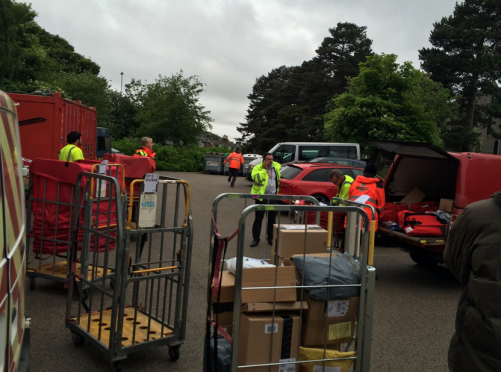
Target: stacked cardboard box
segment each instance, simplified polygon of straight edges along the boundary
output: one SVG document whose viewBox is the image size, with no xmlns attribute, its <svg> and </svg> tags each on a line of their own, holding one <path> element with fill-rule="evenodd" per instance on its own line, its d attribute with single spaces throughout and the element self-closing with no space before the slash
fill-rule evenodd
<svg viewBox="0 0 501 372">
<path fill-rule="evenodd" d="M 242 289 L 240 298 L 242 303 L 240 321 L 238 356 L 238 365 L 248 365 L 274 363 L 284 363 L 297 360 L 299 347 L 300 312 L 308 307 L 306 303 L 297 302 L 297 293 L 295 288 L 283 289 L 271 289 L 246 290 Z M 285 267 L 267 267 L 242 269 L 242 288 L 251 287 L 296 286 L 295 268 L 291 266 Z M 214 298 L 214 312 L 219 312 L 217 316 L 219 325 L 232 335 L 234 308 L 233 304 L 235 296 L 235 276 L 227 270 L 222 272 L 218 298 Z M 266 372 L 270 370 L 266 367 L 254 367 L 245 369 L 254 372 Z M 279 370 L 279 366 L 272 367 L 270 371 L 277 372 L 288 369 L 283 364 Z M 289 368 L 295 366 L 289 364 Z"/>
<path fill-rule="evenodd" d="M 277 223 L 274 226 L 274 233 L 271 256 L 271 263 L 281 266 L 284 259 L 289 259 L 294 255 L 302 254 L 323 253 L 327 252 L 328 231 L 317 225 L 280 224 L 280 230 Z"/>
</svg>

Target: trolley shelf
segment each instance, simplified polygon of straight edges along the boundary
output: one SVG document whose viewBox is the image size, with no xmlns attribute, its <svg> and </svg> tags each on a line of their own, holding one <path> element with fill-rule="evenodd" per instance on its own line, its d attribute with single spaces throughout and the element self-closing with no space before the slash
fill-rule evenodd
<svg viewBox="0 0 501 372">
<path fill-rule="evenodd" d="M 52 276 L 66 280 L 68 275 L 67 272 L 67 261 L 61 261 L 54 263 L 56 264 L 51 263 L 43 265 L 39 268 L 27 268 L 28 274 L 33 273 L 43 274 Z M 88 275 L 94 279 L 103 277 L 104 272 L 103 268 L 98 266 L 94 272 L 93 265 L 88 264 Z M 77 262 L 75 272 L 76 276 L 81 274 L 81 264 Z M 108 269 L 106 275 L 110 275 L 113 274 L 113 269 Z"/>
<path fill-rule="evenodd" d="M 162 324 L 158 322 L 146 315 L 138 311 L 135 322 L 134 321 L 134 315 L 135 311 L 132 307 L 125 310 L 124 317 L 122 340 L 122 347 L 131 346 L 133 341 L 134 323 L 136 328 L 134 344 L 138 344 L 172 335 L 173 331 L 164 325 L 162 334 Z M 108 348 L 109 343 L 109 339 L 112 310 L 106 310 L 102 312 L 102 320 L 100 324 L 101 312 L 91 314 L 91 323 L 89 333 L 98 340 L 100 328 L 101 327 L 100 342 Z M 80 318 L 78 326 L 86 333 L 89 319 L 88 314 L 84 314 Z M 76 323 L 78 322 L 78 317 L 74 317 L 70 320 Z M 148 333 L 148 323 L 150 323 L 150 330 Z"/>
</svg>

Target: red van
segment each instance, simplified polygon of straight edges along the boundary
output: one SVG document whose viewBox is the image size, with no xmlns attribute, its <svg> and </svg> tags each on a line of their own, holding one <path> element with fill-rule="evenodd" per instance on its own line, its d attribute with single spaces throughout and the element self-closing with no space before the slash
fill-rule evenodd
<svg viewBox="0 0 501 372">
<path fill-rule="evenodd" d="M 448 199 L 453 200 L 452 211 L 452 221 L 461 213 L 467 205 L 473 202 L 489 198 L 495 192 L 501 190 L 501 156 L 475 153 L 456 153 L 448 152 L 432 144 L 391 141 L 367 141 L 372 145 L 396 155 L 384 181 L 384 186 L 387 204 L 393 202 L 397 203 L 417 187 L 425 196 L 424 201 L 431 201 L 439 203 L 441 199 Z M 403 250 L 409 252 L 412 259 L 420 265 L 431 266 L 443 262 L 443 253 L 446 243 L 448 229 L 444 229 L 444 235 L 436 237 L 415 237 L 409 236 L 402 232 L 396 232 L 380 226 L 377 232 L 386 238 L 399 244 Z"/>
</svg>

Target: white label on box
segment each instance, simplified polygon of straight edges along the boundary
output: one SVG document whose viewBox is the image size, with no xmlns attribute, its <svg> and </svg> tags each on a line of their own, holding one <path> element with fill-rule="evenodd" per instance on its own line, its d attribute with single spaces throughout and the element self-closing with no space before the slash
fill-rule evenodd
<svg viewBox="0 0 501 372">
<path fill-rule="evenodd" d="M 274 323 L 273 325 L 270 323 L 265 325 L 265 333 L 277 333 L 278 331 L 278 323 Z"/>
<path fill-rule="evenodd" d="M 157 192 L 157 187 L 159 179 L 159 175 L 157 174 L 149 173 L 145 176 L 143 193 L 153 193 Z"/>
<path fill-rule="evenodd" d="M 348 312 L 349 308 L 349 300 L 338 300 L 336 301 L 329 301 L 328 304 L 328 317 L 337 317 L 346 316 Z"/>
<path fill-rule="evenodd" d="M 328 366 L 323 367 L 322 365 L 315 365 L 313 369 L 313 372 L 341 372 L 341 367 L 326 367 Z"/>
<path fill-rule="evenodd" d="M 139 216 L 138 227 L 141 228 L 155 227 L 156 217 L 157 194 L 141 194 L 140 197 L 139 212 Z"/>
<path fill-rule="evenodd" d="M 289 364 L 283 364 L 279 366 L 279 371 L 277 372 L 295 372 L 296 370 L 296 364 L 291 364 L 289 363 L 294 363 L 296 360 L 295 358 L 292 358 L 288 359 L 282 359 L 278 362 L 281 363 L 287 363 Z"/>
<path fill-rule="evenodd" d="M 295 225 L 281 225 L 280 228 L 282 230 L 306 230 L 306 225 L 297 224 Z M 316 225 L 307 225 L 307 229 L 310 230 L 324 230 L 324 229 Z"/>
</svg>

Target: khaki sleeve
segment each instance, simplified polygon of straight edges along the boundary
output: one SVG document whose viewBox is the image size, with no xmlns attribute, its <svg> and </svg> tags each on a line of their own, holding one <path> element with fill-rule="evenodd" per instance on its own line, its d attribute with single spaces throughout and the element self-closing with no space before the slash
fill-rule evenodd
<svg viewBox="0 0 501 372">
<path fill-rule="evenodd" d="M 461 284 L 466 285 L 468 281 L 471 270 L 471 257 L 473 250 L 473 243 L 476 236 L 471 223 L 472 223 L 468 209 L 467 207 L 462 214 L 458 216 L 453 223 L 444 253 L 444 259 L 445 263 L 454 276 L 459 280 Z"/>
</svg>

